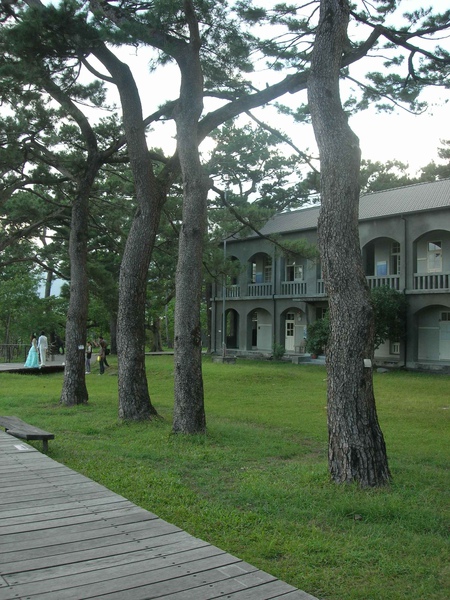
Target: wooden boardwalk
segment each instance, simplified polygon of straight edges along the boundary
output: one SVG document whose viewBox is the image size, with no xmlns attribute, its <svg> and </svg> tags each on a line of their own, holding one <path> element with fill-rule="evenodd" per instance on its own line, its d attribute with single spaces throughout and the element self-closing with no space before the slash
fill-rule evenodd
<svg viewBox="0 0 450 600">
<path fill-rule="evenodd" d="M 93 598 L 124 600 L 141 600 L 155 598 L 178 600 L 210 600 L 218 598 L 233 600 L 318 600 L 309 595 L 168 523 L 84 476 L 56 462 L 27 444 L 0 431 L 0 600 L 87 600 Z"/>
<path fill-rule="evenodd" d="M 9 372 L 23 374 L 42 374 L 56 372 L 64 372 L 64 367 L 65 355 L 52 355 L 47 358 L 46 366 L 41 368 L 28 368 L 24 367 L 24 362 L 16 363 L 0 363 L 0 372 Z"/>
</svg>

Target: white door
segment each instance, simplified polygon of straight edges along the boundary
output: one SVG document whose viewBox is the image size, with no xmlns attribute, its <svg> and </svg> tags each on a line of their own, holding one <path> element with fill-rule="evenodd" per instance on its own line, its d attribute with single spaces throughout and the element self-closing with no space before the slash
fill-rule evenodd
<svg viewBox="0 0 450 600">
<path fill-rule="evenodd" d="M 295 324 L 294 320 L 293 315 L 288 314 L 285 321 L 285 351 L 294 351 L 295 344 L 294 343 L 295 335 L 294 337 L 295 328 Z"/>
<path fill-rule="evenodd" d="M 440 321 L 439 326 L 439 360 L 450 360 L 450 321 Z"/>
</svg>

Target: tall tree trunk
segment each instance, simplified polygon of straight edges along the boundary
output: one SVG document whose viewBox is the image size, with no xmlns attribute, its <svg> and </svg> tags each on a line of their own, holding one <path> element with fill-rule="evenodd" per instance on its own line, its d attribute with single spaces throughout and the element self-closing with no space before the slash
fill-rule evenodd
<svg viewBox="0 0 450 600">
<path fill-rule="evenodd" d="M 152 336 L 152 352 L 162 352 L 163 348 L 162 347 L 161 326 L 161 322 L 158 316 L 152 319 L 150 325 L 150 329 Z"/>
<path fill-rule="evenodd" d="M 116 311 L 111 313 L 109 323 L 110 346 L 111 354 L 117 354 L 117 316 Z"/>
<path fill-rule="evenodd" d="M 173 432 L 186 434 L 203 433 L 206 428 L 202 371 L 202 353 L 200 317 L 201 292 L 202 288 L 202 262 L 204 238 L 206 229 L 207 197 L 209 182 L 201 166 L 198 147 L 198 123 L 203 107 L 203 78 L 199 55 L 200 45 L 200 38 L 196 19 L 191 0 L 185 0 L 185 12 L 190 30 L 190 42 L 183 55 L 176 58 L 182 75 L 179 102 L 175 112 L 177 128 L 177 146 L 183 182 L 183 216 L 179 242 L 179 255 L 176 276 L 175 335 L 174 345 L 175 353 L 175 366 Z"/>
<path fill-rule="evenodd" d="M 73 203 L 69 244 L 70 272 L 70 297 L 66 323 L 65 344 L 65 370 L 63 386 L 60 399 L 61 404 L 69 406 L 88 403 L 88 394 L 85 377 L 85 350 L 88 310 L 88 291 L 87 256 L 89 205 L 90 191 L 98 169 L 97 161 L 92 161 L 90 168 L 86 174 L 80 187 L 79 192 Z"/>
<path fill-rule="evenodd" d="M 328 405 L 329 467 L 332 479 L 337 482 L 358 482 L 362 487 L 386 485 L 390 478 L 384 439 L 378 422 L 373 389 L 372 368 L 365 366 L 364 359 L 373 360 L 374 336 L 373 312 L 362 264 L 358 227 L 360 151 L 358 139 L 349 126 L 340 101 L 339 76 L 343 51 L 347 40 L 349 8 L 347 0 L 321 0 L 320 20 L 313 49 L 308 89 L 308 97 L 314 130 L 320 153 L 322 205 L 318 225 L 318 237 L 325 283 L 329 299 L 330 323 L 330 337 L 326 355 L 328 375 Z"/>
<path fill-rule="evenodd" d="M 207 328 L 207 352 L 209 355 L 212 351 L 211 342 L 212 336 L 211 338 L 212 330 L 212 283 L 207 283 L 205 291 L 206 310 Z"/>
<path fill-rule="evenodd" d="M 94 53 L 110 72 L 120 94 L 124 128 L 138 205 L 127 240 L 121 264 L 119 280 L 119 300 L 117 326 L 117 340 L 119 395 L 119 417 L 126 420 L 146 420 L 158 415 L 151 402 L 145 368 L 145 304 L 149 265 L 159 224 L 164 195 L 158 188 L 147 146 L 140 99 L 136 84 L 128 66 L 102 45 L 95 48 Z"/>
<path fill-rule="evenodd" d="M 49 298 L 51 294 L 51 290 L 53 279 L 53 272 L 49 270 L 46 272 L 46 276 L 45 289 L 44 296 L 45 298 Z"/>
</svg>

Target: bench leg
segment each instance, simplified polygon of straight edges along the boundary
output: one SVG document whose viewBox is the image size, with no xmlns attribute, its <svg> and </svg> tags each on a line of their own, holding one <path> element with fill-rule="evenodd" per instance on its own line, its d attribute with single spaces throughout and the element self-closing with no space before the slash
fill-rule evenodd
<svg viewBox="0 0 450 600">
<path fill-rule="evenodd" d="M 42 440 L 43 444 L 43 451 L 44 453 L 48 453 L 48 440 L 46 439 L 44 439 Z"/>
</svg>

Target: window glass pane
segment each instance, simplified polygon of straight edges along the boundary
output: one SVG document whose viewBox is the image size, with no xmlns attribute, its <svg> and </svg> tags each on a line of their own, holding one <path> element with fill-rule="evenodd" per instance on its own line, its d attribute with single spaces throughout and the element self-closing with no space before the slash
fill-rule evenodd
<svg viewBox="0 0 450 600">
<path fill-rule="evenodd" d="M 303 280 L 303 265 L 296 265 L 295 268 L 295 276 L 294 274 L 295 280 Z"/>
<path fill-rule="evenodd" d="M 428 242 L 428 272 L 438 272 L 442 271 L 442 242 L 438 241 L 434 241 L 432 242 Z"/>
<path fill-rule="evenodd" d="M 438 241 L 439 242 L 428 242 L 428 250 L 429 252 L 438 251 L 442 249 L 442 243 Z"/>
</svg>

